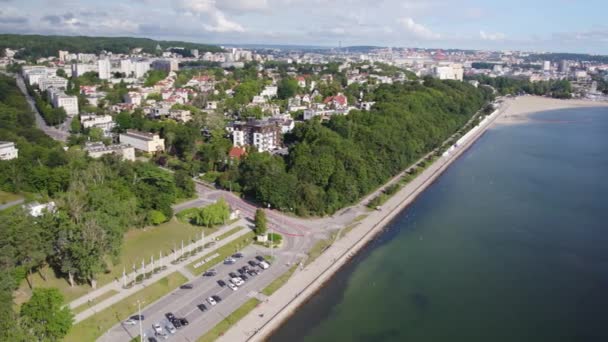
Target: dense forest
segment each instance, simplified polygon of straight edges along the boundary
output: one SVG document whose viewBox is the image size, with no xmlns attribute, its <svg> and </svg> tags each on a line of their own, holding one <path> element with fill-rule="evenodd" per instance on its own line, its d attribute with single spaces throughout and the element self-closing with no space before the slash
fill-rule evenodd
<svg viewBox="0 0 608 342">
<path fill-rule="evenodd" d="M 284 210 L 293 210 L 300 215 L 315 215 L 330 214 L 362 197 L 405 168 L 426 153 L 437 147 L 468 120 L 491 96 L 489 89 L 477 88 L 465 83 L 453 81 L 442 81 L 426 78 L 423 85 L 417 82 L 381 86 L 372 94 L 376 104 L 370 112 L 354 111 L 347 116 L 334 116 L 326 124 L 314 119 L 298 126 L 285 138 L 290 147 L 288 157 L 273 156 L 267 153 L 252 153 L 236 167 L 231 165 L 219 180 L 220 184 L 236 186 L 247 196 L 260 203 Z"/>
<path fill-rule="evenodd" d="M 154 54 L 158 44 L 163 50 L 170 47 L 182 47 L 186 49 L 197 49 L 201 52 L 219 52 L 223 50 L 219 47 L 210 45 L 177 41 L 160 41 L 144 38 L 122 37 L 101 37 L 79 36 L 54 36 L 32 35 L 0 34 L 0 51 L 4 51 L 5 48 L 17 49 L 25 48 L 19 51 L 16 57 L 24 59 L 30 58 L 34 59 L 42 57 L 57 56 L 59 50 L 66 50 L 73 53 L 93 53 L 98 54 L 104 51 L 115 53 L 128 53 L 135 48 L 143 48 L 144 52 Z"/>
<path fill-rule="evenodd" d="M 467 78 L 477 80 L 482 84 L 489 85 L 493 87 L 502 95 L 523 93 L 542 96 L 548 96 L 565 99 L 572 97 L 572 90 L 570 82 L 567 80 L 556 80 L 532 82 L 528 80 L 505 77 L 496 77 L 494 78 L 483 75 L 478 75 L 473 77 Z"/>
<path fill-rule="evenodd" d="M 0 190 L 38 194 L 40 202 L 51 198 L 56 204 L 56 212 L 33 218 L 23 209 L 18 207 L 0 212 L 0 341 L 23 341 L 40 340 L 48 321 L 39 317 L 40 311 L 30 308 L 17 314 L 13 312 L 12 291 L 30 274 L 48 265 L 59 275 L 66 277 L 72 283 L 95 282 L 96 275 L 106 270 L 110 262 L 119 255 L 123 237 L 127 229 L 165 221 L 173 215 L 171 204 L 178 198 L 192 197 L 195 187 L 189 175 L 182 171 L 170 174 L 149 163 L 121 161 L 118 157 L 109 156 L 96 160 L 91 159 L 78 147 L 66 150 L 34 126 L 34 117 L 12 78 L 0 75 L 0 141 L 14 141 L 19 149 L 19 158 L 0 162 Z M 56 293 L 38 292 L 37 302 L 60 301 Z M 69 317 L 58 304 L 58 311 L 54 317 Z M 14 327 L 17 316 L 24 329 Z M 64 321 L 55 330 L 66 331 Z M 22 337 L 31 334 L 38 338 Z M 37 318 L 41 324 L 34 324 Z"/>
</svg>

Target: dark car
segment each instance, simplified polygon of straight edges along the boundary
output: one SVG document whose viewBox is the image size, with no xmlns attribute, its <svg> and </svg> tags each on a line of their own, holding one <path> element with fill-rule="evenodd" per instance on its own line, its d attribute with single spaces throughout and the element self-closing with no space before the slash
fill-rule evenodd
<svg viewBox="0 0 608 342">
<path fill-rule="evenodd" d="M 169 312 L 165 314 L 165 317 L 171 322 L 173 322 L 175 319 L 175 317 L 173 313 Z"/>
<path fill-rule="evenodd" d="M 245 273 L 246 271 L 245 270 L 241 268 L 242 269 L 238 269 L 239 274 L 241 274 L 241 275 Z"/>
<path fill-rule="evenodd" d="M 229 275 L 231 278 L 235 278 L 239 276 L 235 273 L 233 272 L 230 272 Z"/>
<path fill-rule="evenodd" d="M 265 261 L 265 259 L 261 256 L 256 256 L 255 258 L 259 261 Z"/>
<path fill-rule="evenodd" d="M 224 281 L 220 279 L 220 280 L 217 281 L 217 284 L 221 287 L 225 287 L 226 285 L 225 281 Z"/>
<path fill-rule="evenodd" d="M 185 284 L 179 287 L 182 289 L 192 289 L 193 287 L 193 285 L 191 284 Z"/>
<path fill-rule="evenodd" d="M 176 329 L 181 329 L 182 327 L 182 325 L 179 319 L 175 318 L 172 322 L 172 323 Z"/>
<path fill-rule="evenodd" d="M 257 265 L 257 262 L 253 260 L 249 260 L 251 261 L 248 261 L 248 264 L 253 267 Z"/>
<path fill-rule="evenodd" d="M 234 258 L 242 258 L 244 255 L 243 254 L 239 252 L 240 253 L 236 253 L 231 256 Z"/>
<path fill-rule="evenodd" d="M 138 320 L 139 322 L 139 320 L 143 321 L 145 318 L 145 316 L 143 315 L 136 315 L 129 317 L 134 320 Z"/>
<path fill-rule="evenodd" d="M 244 274 L 243 273 L 240 277 L 243 281 L 247 281 L 249 278 Z"/>
<path fill-rule="evenodd" d="M 218 303 L 222 301 L 222 298 L 217 295 L 212 295 L 211 297 Z"/>
<path fill-rule="evenodd" d="M 187 326 L 189 323 L 189 321 L 185 318 L 180 318 L 179 320 L 182 326 Z"/>
<path fill-rule="evenodd" d="M 251 276 L 255 276 L 258 274 L 253 270 L 249 270 L 247 273 Z"/>
<path fill-rule="evenodd" d="M 196 306 L 203 312 L 207 311 L 208 309 L 205 304 L 200 304 Z"/>
<path fill-rule="evenodd" d="M 214 276 L 218 273 L 214 270 L 210 270 L 206 272 L 205 271 L 204 276 L 212 277 L 210 276 Z"/>
<path fill-rule="evenodd" d="M 156 338 L 154 337 L 149 337 L 148 340 L 150 342 L 158 342 Z"/>
</svg>

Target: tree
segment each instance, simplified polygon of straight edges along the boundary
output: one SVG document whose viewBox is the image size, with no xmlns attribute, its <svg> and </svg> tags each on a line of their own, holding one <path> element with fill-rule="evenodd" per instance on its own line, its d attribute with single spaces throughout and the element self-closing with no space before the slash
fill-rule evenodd
<svg viewBox="0 0 608 342">
<path fill-rule="evenodd" d="M 72 120 L 70 124 L 70 132 L 74 134 L 80 133 L 81 129 L 81 123 L 78 116 L 75 116 Z"/>
<path fill-rule="evenodd" d="M 177 197 L 182 198 L 191 198 L 195 193 L 195 186 L 194 182 L 188 172 L 183 170 L 177 170 L 174 174 L 174 181 L 178 192 Z"/>
<path fill-rule="evenodd" d="M 64 306 L 64 299 L 62 294 L 56 288 L 35 288 L 31 299 L 22 306 L 20 314 L 23 321 L 23 325 L 38 339 L 42 341 L 60 341 L 69 331 L 73 322 L 73 315 L 68 306 Z"/>
<path fill-rule="evenodd" d="M 264 236 L 266 234 L 267 230 L 267 223 L 266 214 L 264 210 L 259 208 L 256 211 L 254 220 L 255 222 L 255 231 L 256 235 L 260 236 Z"/>
<path fill-rule="evenodd" d="M 288 99 L 292 97 L 297 93 L 299 88 L 298 83 L 295 79 L 286 77 L 285 77 L 283 78 L 282 78 L 278 85 L 277 94 L 278 98 L 283 100 Z"/>
<path fill-rule="evenodd" d="M 197 216 L 193 217 L 196 224 L 204 226 L 209 227 L 216 225 L 223 224 L 227 221 L 230 215 L 230 207 L 222 197 L 217 202 L 208 206 L 201 208 Z"/>
</svg>

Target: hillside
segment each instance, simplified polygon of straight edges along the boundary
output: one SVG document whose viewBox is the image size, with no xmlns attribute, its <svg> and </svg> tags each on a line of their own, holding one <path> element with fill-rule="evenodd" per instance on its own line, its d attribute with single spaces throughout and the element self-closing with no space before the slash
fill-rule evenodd
<svg viewBox="0 0 608 342">
<path fill-rule="evenodd" d="M 160 41 L 144 38 L 122 37 L 100 37 L 78 36 L 56 36 L 34 35 L 0 34 L 0 50 L 3 52 L 5 48 L 17 49 L 24 48 L 16 57 L 21 58 L 37 58 L 58 55 L 58 50 L 65 50 L 77 53 L 93 53 L 98 54 L 104 50 L 113 53 L 128 53 L 134 48 L 143 48 L 146 53 L 154 53 L 158 44 L 163 50 L 170 47 L 183 47 L 187 49 L 197 49 L 201 52 L 218 52 L 223 50 L 220 47 L 211 45 L 177 41 Z"/>
</svg>

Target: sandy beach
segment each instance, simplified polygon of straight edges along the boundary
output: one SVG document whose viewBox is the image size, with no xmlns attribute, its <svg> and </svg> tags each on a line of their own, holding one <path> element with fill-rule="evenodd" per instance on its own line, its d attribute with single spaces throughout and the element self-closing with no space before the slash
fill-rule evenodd
<svg viewBox="0 0 608 342">
<path fill-rule="evenodd" d="M 304 269 L 298 269 L 285 285 L 241 320 L 217 340 L 226 342 L 241 341 L 263 341 L 313 295 L 347 262 L 390 223 L 392 219 L 402 211 L 456 160 L 489 128 L 496 124 L 512 124 L 529 122 L 529 114 L 543 111 L 577 107 L 608 106 L 608 103 L 604 103 L 580 100 L 561 100 L 532 96 L 505 99 L 496 114 L 484 122 L 467 141 L 447 156 L 438 159 L 385 203 L 379 211 L 373 211 L 355 228 L 350 233 L 334 243 L 319 257 Z"/>
<path fill-rule="evenodd" d="M 608 107 L 608 102 L 596 102 L 588 100 L 581 100 L 577 99 L 565 100 L 536 96 L 522 96 L 520 97 L 505 99 L 506 110 L 496 122 L 498 124 L 516 124 L 530 122 L 531 120 L 530 115 L 538 112 L 562 109 L 571 108 L 594 107 Z"/>
</svg>

